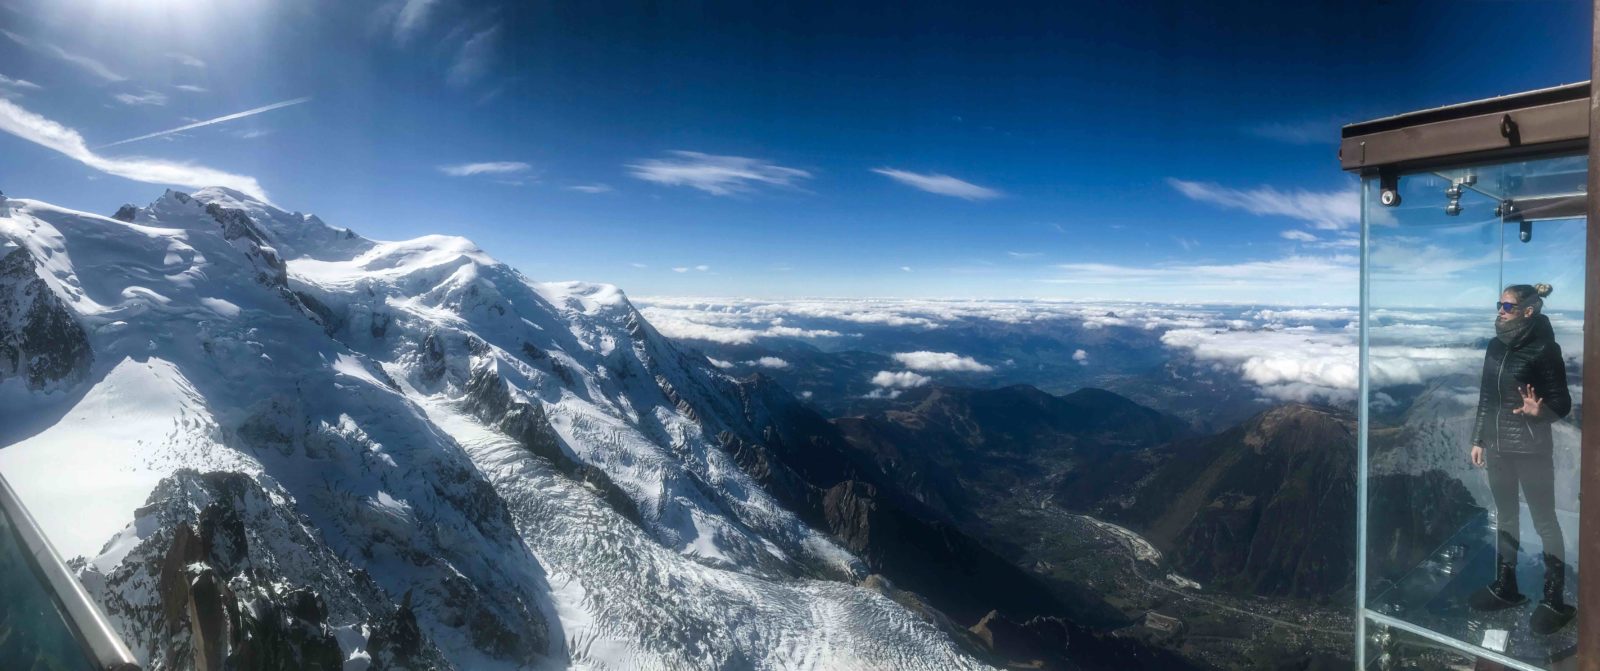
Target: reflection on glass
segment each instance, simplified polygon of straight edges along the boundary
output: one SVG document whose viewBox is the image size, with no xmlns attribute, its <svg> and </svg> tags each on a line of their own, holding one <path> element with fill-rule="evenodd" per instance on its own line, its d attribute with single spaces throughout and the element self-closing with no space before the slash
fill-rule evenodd
<svg viewBox="0 0 1600 671">
<path fill-rule="evenodd" d="M 47 585 L 28 560 L 28 550 L 20 543 L 10 520 L 0 509 L 0 660 L 5 660 L 9 668 L 30 669 L 91 670 L 98 667 L 89 658 L 54 599 Z"/>
<path fill-rule="evenodd" d="M 1378 205 L 1373 187 L 1363 212 L 1368 234 L 1366 288 L 1368 407 L 1365 608 L 1374 621 L 1412 629 L 1439 644 L 1531 669 L 1544 668 L 1574 652 L 1576 632 L 1571 622 L 1576 585 L 1579 396 L 1571 382 L 1580 378 L 1585 221 L 1581 218 L 1523 218 L 1518 204 L 1553 202 L 1582 195 L 1583 157 L 1528 161 L 1400 176 L 1398 208 Z"/>
<path fill-rule="evenodd" d="M 1375 626 L 1368 629 L 1367 636 L 1367 648 L 1371 653 L 1367 668 L 1378 669 L 1403 669 L 1409 671 L 1457 670 L 1474 668 L 1474 660 L 1464 654 L 1458 649 L 1427 638 L 1389 627 Z"/>
</svg>

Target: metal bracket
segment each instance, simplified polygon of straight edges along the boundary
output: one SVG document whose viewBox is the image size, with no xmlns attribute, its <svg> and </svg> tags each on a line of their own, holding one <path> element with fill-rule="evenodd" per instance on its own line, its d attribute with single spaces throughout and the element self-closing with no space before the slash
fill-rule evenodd
<svg viewBox="0 0 1600 671">
<path fill-rule="evenodd" d="M 1521 134 L 1519 126 L 1512 118 L 1509 113 L 1502 117 L 1500 124 L 1500 132 L 1502 137 L 1506 138 L 1510 146 L 1519 146 L 1521 143 Z"/>
<path fill-rule="evenodd" d="M 1379 169 L 1380 203 L 1385 206 L 1392 207 L 1398 206 L 1402 201 L 1398 189 L 1399 171 L 1391 167 L 1384 167 Z"/>
</svg>

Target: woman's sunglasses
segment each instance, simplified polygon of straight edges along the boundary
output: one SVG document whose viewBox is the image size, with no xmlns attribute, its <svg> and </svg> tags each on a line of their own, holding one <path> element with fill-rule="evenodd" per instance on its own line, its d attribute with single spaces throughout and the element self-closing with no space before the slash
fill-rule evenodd
<svg viewBox="0 0 1600 671">
<path fill-rule="evenodd" d="M 1509 302 L 1499 302 L 1497 304 L 1499 312 L 1511 312 L 1517 309 L 1518 305 L 1517 303 Z"/>
</svg>

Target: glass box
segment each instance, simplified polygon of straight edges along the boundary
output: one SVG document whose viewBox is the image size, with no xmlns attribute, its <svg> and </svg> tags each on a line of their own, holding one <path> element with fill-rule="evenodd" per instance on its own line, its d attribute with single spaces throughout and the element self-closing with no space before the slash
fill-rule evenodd
<svg viewBox="0 0 1600 671">
<path fill-rule="evenodd" d="M 1577 624 L 1570 610 L 1577 600 L 1580 423 L 1586 220 L 1583 215 L 1587 156 L 1571 153 L 1366 174 L 1362 177 L 1360 466 L 1359 518 L 1362 564 L 1358 578 L 1362 631 L 1358 636 L 1363 668 L 1456 668 L 1462 654 L 1521 669 L 1548 669 L 1577 653 Z M 1394 641 L 1411 641 L 1412 654 L 1398 655 Z"/>
</svg>

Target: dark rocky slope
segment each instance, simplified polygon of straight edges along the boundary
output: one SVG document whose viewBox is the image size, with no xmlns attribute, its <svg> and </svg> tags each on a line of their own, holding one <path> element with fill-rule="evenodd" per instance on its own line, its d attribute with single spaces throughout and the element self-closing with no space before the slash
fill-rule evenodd
<svg viewBox="0 0 1600 671">
<path fill-rule="evenodd" d="M 1070 510 L 1092 510 L 1103 500 L 1125 490 L 1152 468 L 1151 456 L 1143 451 L 1189 434 L 1184 422 L 1107 391 L 1089 388 L 1058 397 L 1024 384 L 991 390 L 938 387 L 916 389 L 901 397 L 898 408 L 870 416 L 834 419 L 852 446 L 924 503 L 952 519 L 982 527 L 986 511 L 1014 499 L 1019 487 L 1035 492 Z"/>
<path fill-rule="evenodd" d="M 724 446 L 735 454 L 740 465 L 806 520 L 827 530 L 897 587 L 914 593 L 962 626 L 977 627 L 977 636 L 1001 662 L 1046 664 L 1046 668 L 1189 668 L 1189 664 L 1173 654 L 1130 641 L 1105 637 L 1059 616 L 1081 612 L 1085 606 L 1068 601 L 967 532 L 946 515 L 947 507 L 894 462 L 855 448 L 840 429 L 765 376 L 757 375 L 738 383 L 732 393 L 739 399 L 743 416 L 736 429 L 722 434 Z M 1033 624 L 1011 626 L 998 636 L 984 633 L 983 621 Z M 1166 431 L 1170 426 L 1163 422 L 1154 431 Z M 938 490 L 954 498 L 954 490 Z"/>
<path fill-rule="evenodd" d="M 1294 404 L 1274 408 L 1212 438 L 1180 446 L 1135 496 L 1124 518 L 1142 529 L 1150 540 L 1171 553 L 1173 562 L 1184 574 L 1204 583 L 1255 594 L 1309 597 L 1330 595 L 1348 586 L 1354 570 L 1355 518 L 1355 425 L 1350 417 L 1323 408 Z"/>
<path fill-rule="evenodd" d="M 1355 568 L 1356 464 L 1356 421 L 1344 411 L 1291 403 L 1268 411 L 1216 436 L 1175 446 L 1168 460 L 1142 486 L 1117 516 L 1171 554 L 1173 562 L 1184 574 L 1210 585 L 1249 594 L 1290 596 L 1324 600 L 1341 599 L 1352 586 Z M 1370 526 L 1375 580 L 1407 569 L 1461 526 L 1467 517 L 1479 511 L 1461 482 L 1438 471 L 1380 475 L 1369 480 Z"/>
</svg>

